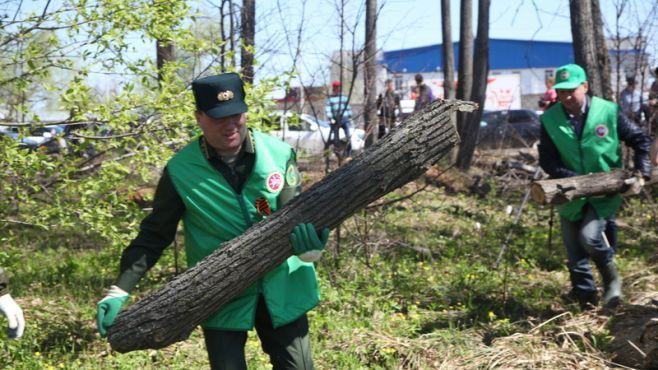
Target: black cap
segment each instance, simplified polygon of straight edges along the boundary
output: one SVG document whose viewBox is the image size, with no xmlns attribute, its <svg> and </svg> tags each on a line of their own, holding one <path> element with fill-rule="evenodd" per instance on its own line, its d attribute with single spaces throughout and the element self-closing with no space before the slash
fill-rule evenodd
<svg viewBox="0 0 658 370">
<path fill-rule="evenodd" d="M 198 110 L 213 118 L 221 118 L 242 113 L 247 112 L 248 108 L 244 100 L 245 96 L 243 81 L 237 73 L 224 73 L 224 74 L 209 76 L 192 81 L 192 88 Z"/>
</svg>

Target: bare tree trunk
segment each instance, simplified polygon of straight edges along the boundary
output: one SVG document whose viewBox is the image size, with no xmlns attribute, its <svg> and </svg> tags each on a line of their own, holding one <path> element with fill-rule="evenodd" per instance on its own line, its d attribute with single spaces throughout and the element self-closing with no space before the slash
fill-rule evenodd
<svg viewBox="0 0 658 370">
<path fill-rule="evenodd" d="M 230 63 L 230 67 L 236 67 L 236 55 L 235 36 L 236 32 L 235 32 L 237 16 L 236 15 L 234 5 L 234 0 L 229 0 L 229 49 L 231 58 Z"/>
<path fill-rule="evenodd" d="M 473 76 L 473 43 L 472 20 L 472 0 L 461 0 L 460 15 L 460 31 L 459 54 L 458 87 L 457 85 L 457 99 L 465 100 L 470 99 L 471 95 Z M 466 123 L 467 115 L 462 113 L 457 113 L 457 122 L 458 132 L 462 139 L 465 135 L 464 127 Z"/>
<path fill-rule="evenodd" d="M 228 0 L 221 0 L 219 7 L 219 26 L 221 43 L 220 48 L 220 56 L 219 54 L 220 62 L 220 72 L 226 72 L 226 50 L 227 42 L 226 33 L 225 26 L 226 28 L 225 21 L 225 6 Z"/>
<path fill-rule="evenodd" d="M 477 140 L 481 121 L 486 94 L 487 83 L 489 68 L 489 24 L 490 0 L 478 0 L 478 28 L 475 49 L 473 85 L 471 95 L 471 100 L 477 103 L 482 108 L 467 117 L 461 137 L 461 142 L 458 153 L 456 163 L 457 167 L 464 171 L 470 168 L 471 163 Z"/>
<path fill-rule="evenodd" d="M 173 45 L 169 42 L 164 41 L 160 40 L 156 40 L 156 59 L 158 83 L 161 84 L 163 79 L 163 68 L 166 62 L 172 61 L 174 58 Z"/>
<path fill-rule="evenodd" d="M 588 78 L 589 90 L 589 95 L 603 96 L 603 87 L 598 62 L 598 56 L 596 48 L 592 8 L 592 0 L 569 0 L 570 8 L 571 29 L 575 62 L 585 69 Z"/>
<path fill-rule="evenodd" d="M 364 60 L 365 64 L 364 73 L 364 94 L 365 100 L 364 113 L 364 117 L 366 137 L 366 147 L 370 147 L 377 139 L 378 125 L 377 118 L 376 93 L 377 89 L 376 66 L 376 56 L 377 48 L 376 44 L 377 0 L 367 0 L 366 13 L 366 20 L 365 49 Z"/>
<path fill-rule="evenodd" d="M 623 0 L 622 2 L 615 4 L 615 34 L 614 43 L 616 51 L 615 56 L 616 68 L 616 85 L 614 95 L 615 101 L 619 101 L 621 89 L 621 55 L 618 51 L 621 49 L 621 42 L 620 20 L 627 2 Z"/>
<path fill-rule="evenodd" d="M 603 28 L 603 21 L 601 13 L 600 4 L 599 0 L 592 0 L 591 4 L 593 25 L 595 50 L 596 50 L 596 57 L 601 83 L 601 95 L 600 96 L 608 100 L 614 100 L 611 84 L 611 77 L 610 60 Z"/>
<path fill-rule="evenodd" d="M 443 85 L 444 91 L 444 99 L 448 99 L 451 100 L 455 98 L 454 83 L 454 54 L 452 42 L 451 25 L 451 19 L 450 0 L 442 0 L 441 5 L 442 11 L 441 15 L 442 19 L 442 37 L 443 47 L 442 52 L 444 81 Z"/>
<path fill-rule="evenodd" d="M 446 102 L 436 101 L 412 116 L 364 153 L 328 175 L 267 219 L 254 225 L 243 234 L 225 243 L 209 256 L 153 294 L 122 311 L 109 331 L 108 338 L 113 349 L 123 352 L 149 348 L 161 348 L 187 338 L 193 329 L 239 293 L 291 256 L 292 249 L 289 243 L 289 235 L 294 226 L 301 222 L 310 222 L 321 228 L 334 228 L 355 212 L 391 191 L 398 188 L 421 175 L 433 164 L 448 153 L 458 140 L 451 116 L 455 111 L 472 111 L 477 108 L 474 103 L 455 101 Z"/>
<path fill-rule="evenodd" d="M 586 175 L 556 179 L 537 181 L 532 184 L 531 193 L 534 200 L 540 204 L 561 204 L 585 196 L 597 196 L 617 193 L 624 190 L 627 186 L 623 181 L 633 176 L 628 171 L 620 169 L 616 169 L 610 172 L 603 172 Z"/>
<path fill-rule="evenodd" d="M 252 83 L 254 76 L 254 55 L 253 48 L 255 44 L 255 0 L 243 0 L 243 6 L 241 14 L 241 36 L 242 40 L 241 51 L 241 68 L 243 80 L 248 83 Z"/>
</svg>

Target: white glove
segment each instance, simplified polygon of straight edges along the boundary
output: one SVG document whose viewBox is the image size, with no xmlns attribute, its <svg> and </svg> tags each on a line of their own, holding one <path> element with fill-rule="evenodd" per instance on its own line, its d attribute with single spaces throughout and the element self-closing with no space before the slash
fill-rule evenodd
<svg viewBox="0 0 658 370">
<path fill-rule="evenodd" d="M 112 285 L 106 292 L 106 296 L 97 303 L 101 303 L 111 298 L 119 298 L 128 297 L 130 293 L 128 293 L 119 287 L 115 285 Z"/>
<path fill-rule="evenodd" d="M 315 262 L 321 258 L 323 254 L 323 250 L 310 250 L 298 256 L 298 258 L 304 262 Z"/>
<path fill-rule="evenodd" d="M 626 196 L 636 195 L 640 193 L 645 183 L 644 179 L 641 174 L 634 174 L 636 175 L 623 181 L 629 187 L 621 195 Z"/>
<path fill-rule="evenodd" d="M 8 337 L 12 339 L 19 338 L 23 335 L 25 324 L 23 313 L 21 309 L 18 305 L 10 295 L 11 294 L 6 294 L 0 297 L 0 311 L 7 318 L 8 322 L 8 329 L 7 333 Z"/>
</svg>

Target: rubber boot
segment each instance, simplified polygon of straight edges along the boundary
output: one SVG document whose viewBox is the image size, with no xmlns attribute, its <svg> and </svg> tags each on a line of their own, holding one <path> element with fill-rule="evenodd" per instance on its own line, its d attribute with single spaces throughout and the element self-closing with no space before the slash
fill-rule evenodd
<svg viewBox="0 0 658 370">
<path fill-rule="evenodd" d="M 576 296 L 577 300 L 579 304 L 581 311 L 586 311 L 591 310 L 596 308 L 598 304 L 598 295 L 596 291 L 591 292 L 581 293 Z"/>
<path fill-rule="evenodd" d="M 617 268 L 613 260 L 600 270 L 604 286 L 604 293 L 602 301 L 603 306 L 607 308 L 613 308 L 618 306 L 621 302 L 621 294 L 622 280 L 616 269 Z"/>
</svg>

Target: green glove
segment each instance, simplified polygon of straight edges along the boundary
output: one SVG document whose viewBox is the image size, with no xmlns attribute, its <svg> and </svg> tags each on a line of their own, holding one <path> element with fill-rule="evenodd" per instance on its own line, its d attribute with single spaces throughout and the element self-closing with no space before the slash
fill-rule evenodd
<svg viewBox="0 0 658 370">
<path fill-rule="evenodd" d="M 128 293 L 116 286 L 112 286 L 105 297 L 97 303 L 97 328 L 101 337 L 105 337 L 107 333 L 107 328 L 111 326 L 122 306 L 126 302 L 129 297 Z"/>
<path fill-rule="evenodd" d="M 329 236 L 329 229 L 325 228 L 321 231 L 321 236 L 317 233 L 314 225 L 310 223 L 306 224 L 302 223 L 295 226 L 290 236 L 290 240 L 295 254 L 304 262 L 312 262 L 316 261 L 321 257 Z"/>
</svg>

